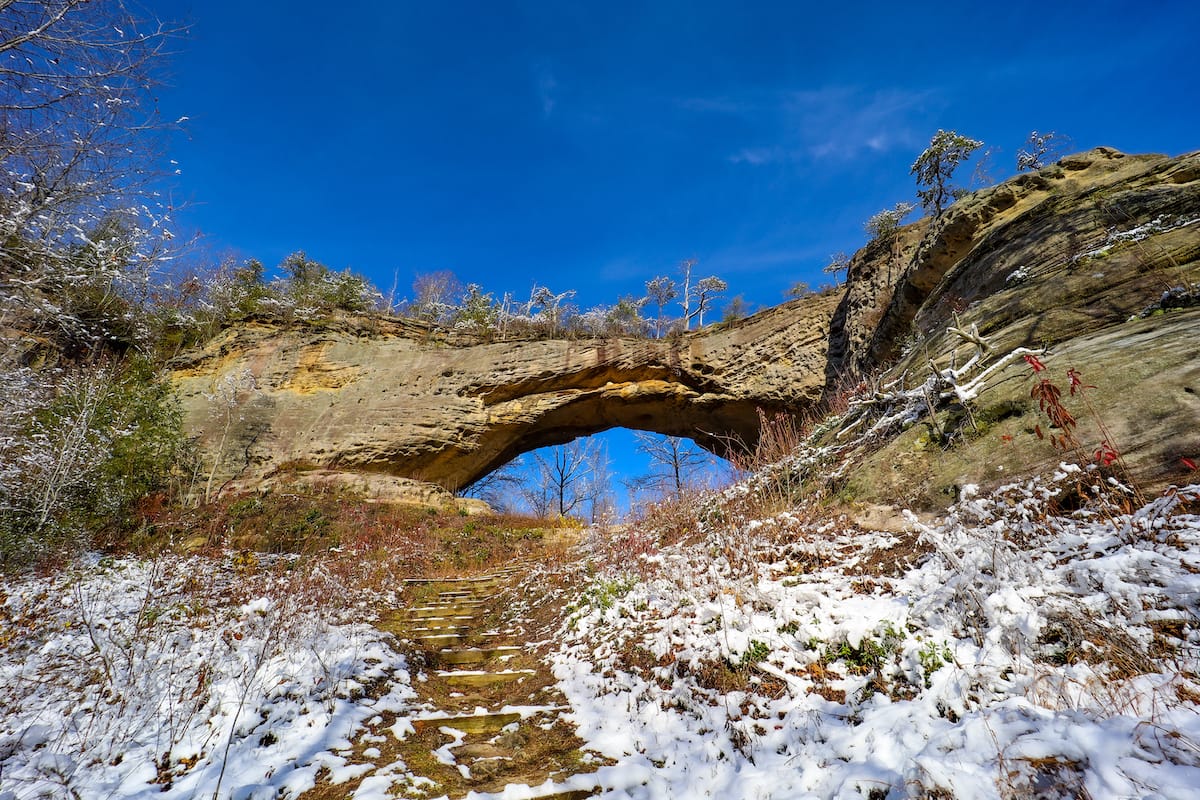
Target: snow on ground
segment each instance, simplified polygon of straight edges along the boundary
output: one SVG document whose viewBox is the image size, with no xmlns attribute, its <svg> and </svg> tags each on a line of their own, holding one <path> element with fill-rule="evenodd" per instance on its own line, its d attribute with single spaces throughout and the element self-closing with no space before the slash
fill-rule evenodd
<svg viewBox="0 0 1200 800">
<path fill-rule="evenodd" d="M 50 577 L 22 576 L 0 584 L 0 799 L 53 798 L 272 798 L 295 795 L 312 786 L 322 768 L 335 781 L 347 770 L 346 760 L 335 752 L 364 720 L 381 713 L 402 711 L 412 696 L 405 661 L 372 626 L 348 620 L 369 613 L 353 605 L 328 603 L 329 586 L 316 575 L 259 568 L 256 557 L 233 556 L 223 559 L 165 556 L 153 561 L 91 556 Z M 403 765 L 395 765 L 396 780 L 403 780 Z"/>
<path fill-rule="evenodd" d="M 1025 798 L 1195 798 L 1200 784 L 1200 515 L 1200 484 L 1173 491 L 1130 513 L 1076 499 L 1094 492 L 1094 474 L 1065 466 L 1052 480 L 1011 485 L 984 497 L 970 486 L 949 513 L 935 522 L 909 517 L 909 532 L 864 531 L 844 519 L 798 510 L 748 516 L 756 479 L 733 487 L 704 511 L 703 538 L 658 549 L 645 529 L 603 546 L 621 558 L 569 564 L 559 589 L 542 572 L 528 576 L 529 597 L 569 607 L 552 659 L 573 720 L 588 747 L 615 763 L 571 778 L 557 788 L 605 787 L 605 798 Z M 404 658 L 367 621 L 379 597 L 362 596 L 331 604 L 331 593 L 348 590 L 319 574 L 230 555 L 222 559 L 166 556 L 154 561 L 89 557 L 52 576 L 20 576 L 0 583 L 0 798 L 294 798 L 323 774 L 335 782 L 380 767 L 354 794 L 362 800 L 425 788 L 403 763 L 356 766 L 345 757 L 368 719 L 397 715 L 393 735 L 404 735 L 416 705 Z M 508 787 L 503 797 L 531 797 L 555 787 Z"/>
<path fill-rule="evenodd" d="M 1066 467 L 1051 481 L 1009 486 L 983 498 L 971 488 L 938 525 L 912 523 L 912 535 L 872 532 L 786 513 L 736 526 L 711 524 L 704 542 L 667 548 L 641 559 L 645 579 L 623 564 L 600 571 L 580 594 L 580 606 L 564 626 L 554 668 L 588 746 L 620 763 L 591 776 L 615 792 L 604 797 L 843 798 L 988 798 L 1011 797 L 1184 798 L 1200 797 L 1200 630 L 1200 516 L 1200 486 L 1190 486 L 1156 500 L 1133 513 L 1054 512 L 1091 475 Z"/>
</svg>

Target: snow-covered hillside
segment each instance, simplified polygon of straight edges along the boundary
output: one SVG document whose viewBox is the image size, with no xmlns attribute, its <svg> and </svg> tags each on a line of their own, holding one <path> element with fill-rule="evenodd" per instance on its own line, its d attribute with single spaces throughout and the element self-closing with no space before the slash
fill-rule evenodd
<svg viewBox="0 0 1200 800">
<path fill-rule="evenodd" d="M 5 580 L 0 591 L 0 798 L 259 798 L 292 797 L 312 786 L 322 768 L 336 778 L 346 761 L 334 752 L 371 715 L 404 709 L 411 692 L 405 660 L 373 626 L 347 621 L 365 611 L 329 602 L 329 592 L 340 588 L 316 575 L 261 568 L 256 557 L 243 554 L 221 558 L 163 556 L 153 561 L 89 557 L 54 575 Z"/>
<path fill-rule="evenodd" d="M 1194 798 L 1200 785 L 1200 515 L 1200 484 L 1173 490 L 1130 512 L 1079 497 L 1092 492 L 1093 473 L 1066 466 L 1049 480 L 1010 485 L 984 497 L 969 486 L 947 515 L 870 529 L 815 507 L 741 519 L 729 511 L 752 487 L 740 483 L 701 510 L 701 536 L 666 545 L 648 528 L 633 528 L 553 565 L 532 566 L 521 588 L 507 597 L 513 614 L 555 607 L 563 616 L 529 648 L 547 651 L 579 735 L 605 766 L 572 777 L 570 788 L 598 787 L 606 798 Z M 295 798 L 313 785 L 346 783 L 355 799 L 426 795 L 430 786 L 401 760 L 360 761 L 387 749 L 378 736 L 408 737 L 421 713 L 401 645 L 366 622 L 387 598 L 278 561 L 229 554 L 223 557 L 87 558 L 56 574 L 5 579 L 0 590 L 0 798 Z M 503 797 L 530 797 L 556 788 L 510 785 Z"/>
<path fill-rule="evenodd" d="M 631 770 L 610 772 L 617 797 L 851 798 L 1141 797 L 1194 798 L 1200 790 L 1200 631 L 1200 485 L 1170 492 L 1130 514 L 1062 511 L 1091 476 L 1066 466 L 1052 481 L 1008 486 L 985 498 L 968 489 L 947 516 L 930 525 L 911 518 L 911 534 L 884 533 L 786 513 L 749 523 L 758 535 L 731 542 L 728 526 L 715 525 L 706 540 L 642 556 L 639 575 L 615 566 L 592 581 L 583 606 L 566 623 L 556 669 L 586 742 Z M 750 569 L 736 551 L 750 547 L 759 563 Z"/>
</svg>

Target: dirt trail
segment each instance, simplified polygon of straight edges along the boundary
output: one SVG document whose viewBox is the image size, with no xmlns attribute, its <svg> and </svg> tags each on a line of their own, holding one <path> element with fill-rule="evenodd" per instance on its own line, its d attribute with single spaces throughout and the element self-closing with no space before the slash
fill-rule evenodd
<svg viewBox="0 0 1200 800">
<path fill-rule="evenodd" d="M 607 763 L 593 753 L 582 751 L 572 725 L 561 717 L 569 708 L 555 686 L 553 675 L 530 641 L 531 621 L 520 617 L 513 587 L 524 570 L 518 565 L 479 576 L 410 580 L 404 594 L 412 603 L 384 615 L 378 626 L 395 634 L 409 654 L 412 685 L 417 694 L 410 717 L 380 714 L 343 754 L 350 765 L 361 765 L 365 772 L 340 784 L 324 782 L 303 795 L 304 800 L 347 798 L 373 778 L 391 783 L 387 797 L 463 797 L 472 792 L 485 797 L 513 784 L 531 787 L 533 797 L 572 800 L 595 796 L 595 789 L 563 788 L 565 778 L 592 772 Z M 396 784 L 395 775 L 404 773 L 405 779 Z"/>
</svg>

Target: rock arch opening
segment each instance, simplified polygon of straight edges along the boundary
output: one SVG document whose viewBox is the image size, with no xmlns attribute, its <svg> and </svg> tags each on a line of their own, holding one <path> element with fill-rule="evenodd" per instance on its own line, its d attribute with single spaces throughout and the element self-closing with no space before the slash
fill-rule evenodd
<svg viewBox="0 0 1200 800">
<path fill-rule="evenodd" d="M 232 489 L 257 486 L 288 468 L 343 474 L 356 483 L 422 482 L 455 492 L 524 453 L 622 427 L 689 439 L 720 457 L 741 446 L 754 447 L 759 435 L 759 412 L 800 412 L 818 402 L 824 385 L 829 324 L 837 300 L 817 296 L 762 312 L 736 323 L 661 340 L 609 339 L 482 342 L 467 337 L 435 339 L 372 319 L 370 327 L 348 321 L 342 326 L 291 328 L 258 323 L 230 329 L 176 362 L 175 380 L 184 404 L 189 432 L 195 437 L 219 484 Z M 218 402 L 215 388 L 227 384 L 239 386 L 231 405 Z"/>
<path fill-rule="evenodd" d="M 592 522 L 610 521 L 621 518 L 645 504 L 697 490 L 717 487 L 728 482 L 735 471 L 732 463 L 699 447 L 690 439 L 621 428 L 616 428 L 596 434 L 526 452 L 462 490 L 459 495 L 483 500 L 494 509 L 531 514 L 540 517 L 572 516 Z"/>
</svg>

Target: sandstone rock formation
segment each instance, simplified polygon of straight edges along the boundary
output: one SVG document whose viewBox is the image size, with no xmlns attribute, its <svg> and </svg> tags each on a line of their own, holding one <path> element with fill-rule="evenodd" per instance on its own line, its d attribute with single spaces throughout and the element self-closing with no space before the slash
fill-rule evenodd
<svg viewBox="0 0 1200 800">
<path fill-rule="evenodd" d="M 175 374 L 191 430 L 198 434 L 209 459 L 217 459 L 217 477 L 253 485 L 281 469 L 380 473 L 434 483 L 452 489 L 466 485 L 523 452 L 619 426 L 689 437 L 717 453 L 758 438 L 758 410 L 799 409 L 814 404 L 823 389 L 830 316 L 839 298 L 827 295 L 789 303 L 729 326 L 662 340 L 621 339 L 521 341 L 486 343 L 382 321 L 350 320 L 336 326 L 282 328 L 261 323 L 231 328 L 179 362 Z"/>
<path fill-rule="evenodd" d="M 905 227 L 892 242 L 870 244 L 853 257 L 844 293 L 792 301 L 725 328 L 712 327 L 671 340 L 612 339 L 487 342 L 391 320 L 348 320 L 322 326 L 284 327 L 261 323 L 233 327 L 177 362 L 175 374 L 191 431 L 198 437 L 219 485 L 254 486 L 285 469 L 331 476 L 371 473 L 371 479 L 349 478 L 385 496 L 388 476 L 459 488 L 526 451 L 618 426 L 689 437 L 718 454 L 758 438 L 758 409 L 802 411 L 887 368 L 893 377 L 919 373 L 962 349 L 947 327 L 975 325 L 996 347 L 1037 346 L 1069 354 L 1076 369 L 1119 370 L 1105 397 L 1119 408 L 1122 397 L 1157 398 L 1153 420 L 1140 419 L 1130 436 L 1129 455 L 1153 481 L 1171 481 L 1179 454 L 1200 454 L 1197 312 L 1179 311 L 1128 323 L 1129 318 L 1195 302 L 1200 268 L 1200 156 L 1129 156 L 1102 147 L 972 194 L 937 217 Z M 941 493 L 933 464 L 953 455 L 888 451 L 909 444 L 881 443 L 878 457 L 925 463 L 924 499 Z M 863 483 L 863 495 L 882 502 L 904 492 L 884 480 Z M 967 458 L 960 472 L 969 473 L 979 460 Z M 1015 416 L 1030 422 L 1028 408 Z"/>
<path fill-rule="evenodd" d="M 833 321 L 830 373 L 830 390 L 875 374 L 874 385 L 901 378 L 910 386 L 918 384 L 934 365 L 964 364 L 972 349 L 949 330 L 976 327 L 999 354 L 1020 346 L 1044 349 L 1049 376 L 1068 393 L 1067 369 L 1082 373 L 1091 409 L 1078 396 L 1067 401 L 1080 419 L 1079 435 L 1085 461 L 1108 435 L 1134 476 L 1147 490 L 1199 478 L 1185 464 L 1200 455 L 1200 309 L 1188 307 L 1200 303 L 1200 152 L 1173 158 L 1153 155 L 1131 156 L 1102 147 L 967 196 L 937 219 L 906 229 L 889 252 L 861 251 L 852 262 L 847 293 Z M 953 446 L 939 445 L 928 425 L 917 426 L 878 444 L 851 475 L 844 496 L 854 501 L 902 503 L 914 508 L 946 505 L 966 483 L 993 486 L 1049 470 L 1080 455 L 1058 452 L 1035 433 L 1049 424 L 1030 396 L 1033 378 L 1023 362 L 998 374 L 975 404 L 969 435 Z M 902 275 L 889 283 L 887 273 Z"/>
</svg>

